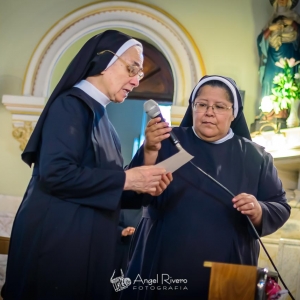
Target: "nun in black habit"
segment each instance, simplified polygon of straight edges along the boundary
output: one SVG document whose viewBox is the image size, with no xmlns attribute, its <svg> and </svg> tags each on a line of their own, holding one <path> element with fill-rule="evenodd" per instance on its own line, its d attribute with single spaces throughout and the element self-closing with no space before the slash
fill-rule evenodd
<svg viewBox="0 0 300 300">
<path fill-rule="evenodd" d="M 122 103 L 132 89 L 137 86 L 143 75 L 142 68 L 143 61 L 142 46 L 138 41 L 118 31 L 109 30 L 90 39 L 82 48 L 72 61 L 48 100 L 21 158 L 30 166 L 34 163 L 33 174 L 15 219 L 13 227 L 8 258 L 6 281 L 1 294 L 5 300 L 67 300 L 110 299 L 112 290 L 110 279 L 114 270 L 114 257 L 117 234 L 117 227 L 121 205 L 128 208 L 140 207 L 142 202 L 134 198 L 135 192 L 157 194 L 161 193 L 172 178 L 161 168 L 136 168 L 124 171 L 119 138 L 108 118 L 105 107 L 110 102 Z"/>
<path fill-rule="evenodd" d="M 122 292 L 121 300 L 148 299 L 182 299 L 208 299 L 210 269 L 203 266 L 205 261 L 250 265 L 257 265 L 259 252 L 259 244 L 253 233 L 246 217 L 247 215 L 261 237 L 271 234 L 284 224 L 289 217 L 290 211 L 281 182 L 277 175 L 271 155 L 260 146 L 251 141 L 250 135 L 243 115 L 241 97 L 234 81 L 228 78 L 214 75 L 215 76 L 204 76 L 195 87 L 189 99 L 189 106 L 180 127 L 172 129 L 183 148 L 193 156 L 192 162 L 227 188 L 236 196 L 232 199 L 231 195 L 188 162 L 173 173 L 173 181 L 159 197 L 149 197 L 148 206 L 144 208 L 143 217 L 135 233 L 130 251 L 128 275 L 133 284 Z M 170 141 L 166 122 L 158 123 L 160 119 L 156 118 L 149 122 L 146 129 L 146 141 L 132 161 L 132 165 L 137 166 L 144 163 L 150 165 L 163 160 L 178 152 Z"/>
</svg>

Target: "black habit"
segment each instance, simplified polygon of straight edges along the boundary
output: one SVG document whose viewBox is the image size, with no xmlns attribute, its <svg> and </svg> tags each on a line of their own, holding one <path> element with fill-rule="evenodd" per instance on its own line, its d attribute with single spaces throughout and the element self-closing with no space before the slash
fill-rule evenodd
<svg viewBox="0 0 300 300">
<path fill-rule="evenodd" d="M 117 239 L 117 227 L 122 199 L 125 207 L 133 208 L 139 205 L 136 201 L 132 206 L 134 192 L 123 192 L 125 177 L 119 139 L 108 118 L 104 107 L 77 87 L 63 94 L 51 105 L 43 126 L 40 150 L 33 171 L 33 175 L 15 219 L 10 244 L 6 281 L 3 291 L 4 299 L 19 300 L 70 300 L 109 299 L 113 288 L 109 280 L 113 273 L 115 247 Z"/>
<path fill-rule="evenodd" d="M 208 293 L 210 269 L 203 266 L 204 261 L 208 261 L 252 265 L 256 265 L 259 253 L 259 243 L 253 234 L 245 216 L 233 208 L 232 197 L 219 186 L 189 163 L 187 163 L 173 173 L 173 180 L 160 197 L 147 196 L 149 200 L 149 206 L 144 209 L 143 217 L 133 238 L 130 253 L 129 269 L 127 275 L 133 284 L 123 291 L 121 300 L 145 299 L 179 299 L 183 300 L 192 299 L 208 299 Z M 254 195 L 261 205 L 263 213 L 261 227 L 258 231 L 261 237 L 270 234 L 278 229 L 288 219 L 290 211 L 281 182 L 278 178 L 276 169 L 273 164 L 273 159 L 263 148 L 245 138 L 235 135 L 223 143 L 215 144 L 203 141 L 196 136 L 191 127 L 180 127 L 173 130 L 184 149 L 194 156 L 192 161 L 203 170 L 221 183 L 236 195 L 243 192 Z M 164 140 L 158 156 L 158 162 L 166 159 L 178 151 L 169 140 Z M 131 166 L 143 165 L 143 148 L 141 148 L 133 160 Z M 158 279 L 158 283 L 148 283 L 143 280 Z M 181 280 L 180 283 L 171 282 L 169 278 Z"/>
<path fill-rule="evenodd" d="M 113 273 L 114 258 L 120 207 L 135 208 L 142 206 L 138 198 L 133 201 L 134 191 L 123 192 L 125 180 L 120 142 L 103 106 L 80 89 L 73 86 L 89 76 L 98 75 L 118 58 L 113 54 L 121 55 L 132 46 L 141 44 L 127 35 L 115 30 L 108 30 L 89 39 L 73 59 L 52 93 L 39 119 L 22 155 L 22 159 L 30 166 L 34 163 L 33 174 L 15 219 L 12 231 L 7 266 L 6 281 L 1 293 L 5 300 L 72 300 L 109 299 L 113 290 L 110 280 Z"/>
</svg>

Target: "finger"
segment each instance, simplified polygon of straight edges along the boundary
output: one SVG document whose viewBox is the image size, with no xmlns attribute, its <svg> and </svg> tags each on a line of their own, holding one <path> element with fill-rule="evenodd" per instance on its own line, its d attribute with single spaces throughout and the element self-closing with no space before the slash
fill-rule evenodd
<svg viewBox="0 0 300 300">
<path fill-rule="evenodd" d="M 253 202 L 251 203 L 256 203 L 257 201 L 255 197 L 253 195 L 247 194 L 244 193 L 239 195 L 232 200 L 234 204 L 233 207 L 237 208 L 242 206 L 248 203 Z"/>
<path fill-rule="evenodd" d="M 146 135 L 146 138 L 145 139 L 147 144 L 151 145 L 154 144 L 159 143 L 165 139 L 169 138 L 170 135 L 167 131 L 166 133 L 156 134 L 157 133 L 150 135 Z"/>
<path fill-rule="evenodd" d="M 242 210 L 240 209 L 244 208 L 244 205 L 247 209 L 249 207 L 250 209 L 250 204 L 248 204 L 254 202 L 250 199 L 248 198 L 244 198 L 242 199 L 241 199 L 234 204 L 233 207 L 237 209 L 238 210 Z M 252 206 L 251 207 L 252 209 Z"/>
<path fill-rule="evenodd" d="M 169 123 L 164 121 L 162 122 L 161 123 L 161 119 L 160 117 L 156 117 L 158 118 L 151 119 L 148 123 L 146 127 L 146 130 L 150 130 L 150 131 L 154 130 L 158 128 L 169 127 Z"/>
<path fill-rule="evenodd" d="M 152 184 L 155 182 L 157 182 L 159 185 L 159 183 L 161 180 L 162 175 L 154 175 L 149 178 L 149 179 Z"/>
<path fill-rule="evenodd" d="M 159 143 L 163 140 L 169 137 L 170 136 L 169 129 L 163 130 L 165 129 L 160 129 L 162 130 L 158 130 L 155 132 L 146 132 L 145 135 L 145 143 L 149 144 L 147 145 L 152 145 L 158 143 Z"/>
<path fill-rule="evenodd" d="M 154 181 L 151 183 L 151 187 L 152 186 L 156 188 L 158 188 L 160 184 L 160 180 L 156 181 Z"/>
<path fill-rule="evenodd" d="M 243 211 L 247 211 L 254 210 L 254 206 L 255 207 L 253 202 L 248 202 L 243 205 L 238 207 L 237 206 L 237 210 L 242 212 Z"/>
<path fill-rule="evenodd" d="M 170 181 L 166 175 L 163 175 L 165 178 L 160 181 L 158 186 L 156 188 L 156 192 L 151 196 L 158 196 L 166 189 L 170 182 Z"/>
<path fill-rule="evenodd" d="M 164 174 L 162 176 L 162 181 L 166 184 L 168 185 L 172 182 L 173 178 L 172 173 L 168 172 L 170 173 Z"/>
<path fill-rule="evenodd" d="M 143 192 L 151 194 L 151 196 L 154 192 L 154 195 L 156 191 L 156 187 L 152 187 L 147 189 Z"/>
<path fill-rule="evenodd" d="M 166 175 L 171 183 L 172 180 L 173 182 L 173 176 L 171 172 L 167 173 Z"/>
<path fill-rule="evenodd" d="M 164 189 L 169 185 L 171 181 L 167 175 L 165 174 L 163 174 L 160 182 L 160 186 Z"/>
<path fill-rule="evenodd" d="M 149 193 L 153 196 L 158 196 L 163 192 L 160 188 L 156 188 L 155 192 L 153 192 Z"/>
<path fill-rule="evenodd" d="M 161 120 L 161 118 L 159 117 L 155 117 L 157 118 L 152 119 L 148 122 L 147 127 L 150 127 L 160 122 Z"/>
<path fill-rule="evenodd" d="M 166 172 L 167 171 L 163 168 L 154 166 L 149 166 L 149 176 L 158 176 L 158 175 L 160 176 L 159 180 L 161 179 L 161 175 L 165 174 Z"/>
<path fill-rule="evenodd" d="M 243 193 L 241 193 L 237 195 L 231 200 L 234 202 L 236 202 L 248 196 L 250 194 Z"/>
<path fill-rule="evenodd" d="M 150 123 L 149 121 L 147 128 L 146 126 L 146 130 L 151 131 L 152 131 L 162 128 L 170 128 L 168 122 L 155 122 L 156 119 L 153 119 L 153 121 L 152 119 Z"/>
<path fill-rule="evenodd" d="M 155 135 L 161 134 L 159 135 L 172 131 L 172 128 L 167 125 L 167 123 L 158 123 L 160 124 L 156 124 L 151 127 L 147 129 L 147 134 L 157 134 Z"/>
<path fill-rule="evenodd" d="M 157 188 L 161 190 L 161 192 L 165 190 L 167 188 L 167 184 L 162 181 L 160 181 L 159 186 Z"/>
<path fill-rule="evenodd" d="M 155 195 L 157 196 L 161 194 L 163 191 L 163 190 L 159 185 L 156 189 Z"/>
<path fill-rule="evenodd" d="M 251 219 L 251 217 L 256 215 L 257 213 L 256 209 L 249 209 L 245 210 L 241 210 L 240 212 L 245 215 L 249 216 Z"/>
<path fill-rule="evenodd" d="M 149 190 L 150 189 L 155 189 L 156 190 L 159 185 L 159 181 L 152 181 L 154 182 L 149 182 L 145 187 L 145 189 Z"/>
<path fill-rule="evenodd" d="M 149 144 L 147 145 L 152 145 L 158 143 L 159 143 L 163 140 L 168 138 L 170 135 L 170 133 L 164 130 L 158 130 L 157 132 L 147 133 L 146 132 L 145 139 L 145 143 Z"/>
</svg>

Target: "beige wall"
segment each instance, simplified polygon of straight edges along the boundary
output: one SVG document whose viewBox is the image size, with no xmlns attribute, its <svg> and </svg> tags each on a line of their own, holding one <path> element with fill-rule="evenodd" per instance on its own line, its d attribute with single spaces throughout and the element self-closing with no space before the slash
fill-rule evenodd
<svg viewBox="0 0 300 300">
<path fill-rule="evenodd" d="M 207 74 L 220 74 L 234 78 L 241 89 L 246 91 L 245 100 L 245 113 L 248 124 L 252 122 L 257 111 L 257 98 L 259 87 L 257 71 L 258 67 L 258 58 L 256 46 L 256 37 L 270 16 L 272 10 L 268 0 L 150 0 L 137 2 L 155 6 L 165 11 L 184 26 L 194 39 L 202 55 Z M 95 2 L 84 0 L 0 0 L 0 98 L 5 94 L 21 95 L 23 80 L 29 60 L 36 46 L 48 30 L 59 20 L 72 11 L 80 7 Z M 18 144 L 11 135 L 11 116 L 1 102 L 0 107 L 0 194 L 6 194 L 19 196 L 24 193 L 29 179 L 31 171 L 20 159 L 21 152 Z"/>
</svg>

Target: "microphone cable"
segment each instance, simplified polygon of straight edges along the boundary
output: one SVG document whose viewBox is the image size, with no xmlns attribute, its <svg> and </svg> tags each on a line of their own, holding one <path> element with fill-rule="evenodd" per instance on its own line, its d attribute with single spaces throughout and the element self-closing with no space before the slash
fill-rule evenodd
<svg viewBox="0 0 300 300">
<path fill-rule="evenodd" d="M 292 300 L 295 300 L 290 291 L 283 280 L 275 264 L 269 254 L 262 241 L 261 240 L 259 235 L 253 224 L 250 219 L 247 215 L 245 215 L 247 218 L 248 222 L 260 244 L 264 250 L 273 267 L 277 273 L 279 278 L 282 283 L 284 287 L 288 292 L 288 293 Z M 235 197 L 235 195 L 228 189 L 215 179 L 211 176 L 205 172 L 199 167 L 191 161 L 189 161 L 194 167 L 200 171 L 223 189 L 229 194 L 233 197 Z"/>
<path fill-rule="evenodd" d="M 271 263 L 273 267 L 277 273 L 280 280 L 287 291 L 292 300 L 295 300 L 282 278 L 276 266 L 260 238 L 259 235 L 250 219 L 247 215 L 245 215 L 247 218 L 248 222 L 260 244 L 264 250 Z M 144 109 L 147 114 L 150 118 L 161 117 L 161 121 L 165 121 L 161 113 L 159 106 L 154 100 L 150 99 L 144 103 Z M 235 195 L 218 181 L 205 172 L 191 161 L 189 161 L 191 164 L 205 175 L 218 185 L 233 197 L 235 197 Z M 179 152 L 183 149 L 178 140 L 175 134 L 171 131 L 170 136 L 169 138 L 176 147 Z"/>
</svg>

